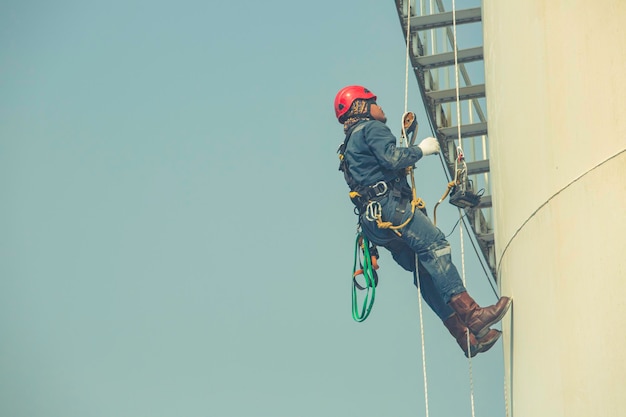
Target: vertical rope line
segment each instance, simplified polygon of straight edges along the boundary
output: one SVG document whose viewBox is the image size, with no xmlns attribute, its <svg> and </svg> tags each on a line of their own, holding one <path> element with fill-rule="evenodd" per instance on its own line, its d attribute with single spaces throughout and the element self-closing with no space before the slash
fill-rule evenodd
<svg viewBox="0 0 626 417">
<path fill-rule="evenodd" d="M 512 417 L 514 413 L 512 406 L 512 395 L 514 363 L 513 352 L 512 337 L 510 334 L 508 342 L 509 347 L 508 352 L 509 370 L 508 379 L 507 376 L 506 369 L 503 370 L 504 391 L 505 411 L 505 417 Z M 509 331 L 512 335 L 513 329 L 513 316 L 511 312 L 509 320 Z M 504 350 L 506 345 L 503 342 L 503 353 L 508 353 Z"/>
<path fill-rule="evenodd" d="M 456 4 L 455 0 L 452 0 L 453 30 L 454 71 L 455 75 L 456 105 L 457 132 L 459 145 L 459 149 L 463 152 L 461 132 L 461 117 L 460 94 L 458 58 L 458 46 L 456 24 Z M 470 390 L 470 400 L 472 417 L 475 417 L 474 388 L 473 383 L 473 371 L 471 355 L 468 355 L 468 367 Z M 462 275 L 464 286 L 466 281 L 465 264 L 463 228 L 461 223 L 459 228 L 460 234 L 461 254 L 462 266 Z M 467 332 L 467 345 L 469 351 L 470 349 L 470 335 L 468 330 Z M 462 213 L 460 208 L 459 211 L 459 215 L 462 220 Z"/>
<path fill-rule="evenodd" d="M 473 373 L 473 366 L 472 359 L 470 355 L 468 355 L 468 369 L 470 389 L 470 400 L 472 417 L 475 417 L 475 401 L 474 396 Z M 462 280 L 465 287 L 466 285 L 466 275 L 465 260 L 463 223 L 461 222 L 459 225 L 459 229 L 461 252 L 461 268 Z M 469 328 L 466 334 L 466 342 L 469 351 L 470 343 L 470 333 Z M 460 208 L 458 210 L 460 218 L 462 218 L 462 212 Z"/>
<path fill-rule="evenodd" d="M 406 45 L 405 68 L 405 85 L 404 108 L 404 113 L 406 114 L 408 110 L 408 82 L 409 76 L 410 44 L 410 30 L 411 8 L 411 0 L 407 0 L 407 16 L 406 39 Z"/>
<path fill-rule="evenodd" d="M 453 28 L 453 41 L 454 63 L 455 80 L 456 100 L 456 107 L 457 131 L 459 143 L 459 147 L 462 151 L 461 124 L 460 92 L 459 79 L 458 56 L 457 34 L 456 27 L 456 9 L 455 0 L 452 0 Z"/>
<path fill-rule="evenodd" d="M 407 7 L 406 30 L 406 42 L 405 65 L 405 75 L 404 108 L 404 112 L 402 116 L 401 124 L 402 128 L 402 134 L 400 138 L 400 146 L 408 146 L 408 139 L 406 136 L 404 129 L 404 119 L 408 111 L 408 88 L 409 72 L 410 50 L 410 32 L 411 10 L 411 0 L 405 0 Z"/>
<path fill-rule="evenodd" d="M 422 360 L 423 376 L 424 388 L 425 410 L 425 417 L 429 417 L 428 385 L 426 368 L 425 341 L 422 308 L 421 287 L 419 278 L 418 274 L 418 256 L 416 253 L 415 258 L 415 266 L 414 277 L 416 281 L 419 314 L 420 318 L 420 330 L 421 340 Z"/>
<path fill-rule="evenodd" d="M 418 255 L 415 253 L 415 264 L 414 277 L 416 282 L 419 314 L 422 357 L 422 363 L 424 386 L 425 416 L 429 417 L 428 389 L 425 354 L 425 340 L 423 320 L 423 312 L 421 294 L 421 288 L 418 273 Z M 407 5 L 406 36 L 405 76 L 405 86 L 404 109 L 404 113 L 402 117 L 401 125 L 403 129 L 402 141 L 407 142 L 402 145 L 408 146 L 408 139 L 404 131 L 404 118 L 408 111 L 408 81 L 410 54 L 410 30 L 411 8 L 411 0 L 405 0 Z"/>
<path fill-rule="evenodd" d="M 459 224 L 460 245 L 461 247 L 461 262 L 462 276 L 462 280 L 465 287 L 466 285 L 466 275 L 465 266 L 464 245 L 463 224 L 461 221 Z M 459 215 L 459 217 L 462 218 L 462 212 L 460 208 L 458 209 Z"/>
<path fill-rule="evenodd" d="M 505 416 L 507 417 L 511 417 L 511 415 L 509 409 L 509 403 L 508 386 L 506 377 L 506 373 L 503 378 L 504 380 L 504 391 L 505 411 Z"/>
</svg>

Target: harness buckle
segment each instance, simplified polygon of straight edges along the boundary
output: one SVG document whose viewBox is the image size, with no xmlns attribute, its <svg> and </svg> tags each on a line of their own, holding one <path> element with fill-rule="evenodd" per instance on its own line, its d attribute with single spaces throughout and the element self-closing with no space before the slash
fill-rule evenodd
<svg viewBox="0 0 626 417">
<path fill-rule="evenodd" d="M 371 186 L 371 189 L 375 191 L 376 193 L 375 195 L 376 197 L 384 195 L 388 190 L 388 187 L 386 182 L 384 181 L 380 181 L 375 184 Z M 379 186 L 381 190 L 379 192 Z"/>
<path fill-rule="evenodd" d="M 368 205 L 366 206 L 365 211 L 365 218 L 369 221 L 375 221 L 382 216 L 382 208 L 379 202 L 375 201 L 370 201 Z"/>
</svg>

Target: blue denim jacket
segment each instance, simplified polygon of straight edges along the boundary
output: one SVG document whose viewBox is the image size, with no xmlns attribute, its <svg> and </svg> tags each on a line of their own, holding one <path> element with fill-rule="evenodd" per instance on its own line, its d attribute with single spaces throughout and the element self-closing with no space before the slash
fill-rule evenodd
<svg viewBox="0 0 626 417">
<path fill-rule="evenodd" d="M 344 155 L 348 164 L 351 175 L 358 184 L 365 186 L 370 186 L 382 180 L 388 181 L 398 177 L 398 171 L 414 164 L 423 156 L 421 149 L 416 145 L 408 147 L 397 147 L 395 137 L 386 124 L 376 120 L 365 120 L 360 122 L 354 127 L 346 148 Z"/>
<path fill-rule="evenodd" d="M 400 187 L 410 194 L 410 188 L 405 173 L 405 168 L 414 164 L 423 156 L 421 149 L 417 146 L 405 147 L 397 147 L 395 137 L 385 123 L 375 120 L 365 120 L 358 123 L 354 128 L 344 153 L 351 175 L 358 184 L 366 186 L 372 185 L 382 180 L 387 181 L 398 179 Z M 370 241 L 381 246 L 385 246 L 398 239 L 395 234 L 386 229 L 379 229 L 375 222 L 366 219 L 365 213 L 361 213 L 361 220 L 362 229 Z M 388 192 L 384 197 L 378 200 L 382 208 L 383 219 L 388 220 L 393 219 L 401 199 L 392 198 Z M 408 207 L 399 207 L 406 213 L 402 220 L 406 220 L 410 214 L 410 207 L 407 200 L 402 201 Z M 406 262 L 395 259 L 408 270 L 407 265 L 411 263 L 414 255 L 411 251 Z"/>
</svg>

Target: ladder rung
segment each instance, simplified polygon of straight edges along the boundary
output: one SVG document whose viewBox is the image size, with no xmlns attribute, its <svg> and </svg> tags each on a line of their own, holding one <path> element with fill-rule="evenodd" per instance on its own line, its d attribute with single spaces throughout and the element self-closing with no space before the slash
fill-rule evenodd
<svg viewBox="0 0 626 417">
<path fill-rule="evenodd" d="M 468 86 L 459 88 L 459 96 L 460 100 L 467 100 L 476 98 L 485 97 L 485 84 L 480 84 L 478 85 Z M 456 89 L 446 89 L 448 90 L 431 91 L 426 93 L 427 96 L 433 100 L 433 104 L 438 104 L 452 102 L 456 100 Z"/>
<path fill-rule="evenodd" d="M 466 163 L 467 167 L 467 175 L 471 175 L 480 174 L 484 173 L 489 172 L 489 160 L 487 159 L 485 160 L 481 160 L 477 161 L 469 162 Z"/>
<path fill-rule="evenodd" d="M 494 238 L 494 233 L 487 233 L 483 234 L 478 234 L 476 235 L 477 239 L 484 241 L 484 242 L 493 243 L 495 239 Z"/>
<path fill-rule="evenodd" d="M 480 202 L 477 207 L 478 208 L 485 208 L 492 207 L 492 196 L 490 195 L 482 195 L 481 198 Z"/>
<path fill-rule="evenodd" d="M 416 57 L 416 63 L 420 68 L 429 69 L 455 65 L 454 64 L 454 52 L 447 52 L 436 54 Z M 464 49 L 459 50 L 457 54 L 457 63 L 461 64 L 481 60 L 483 59 L 483 46 Z"/>
<path fill-rule="evenodd" d="M 453 26 L 453 12 L 444 12 L 435 14 L 413 17 L 411 17 L 410 26 L 411 32 L 450 26 Z M 456 11 L 456 25 L 461 24 L 477 22 L 481 21 L 481 9 L 479 6 L 478 8 L 466 9 Z M 404 20 L 406 27 L 406 17 Z"/>
<path fill-rule="evenodd" d="M 461 126 L 461 138 L 478 136 L 482 135 L 487 134 L 487 122 L 480 122 L 482 123 L 467 124 Z M 458 139 L 458 129 L 456 125 L 451 127 L 441 128 L 438 130 L 441 135 L 443 135 L 445 140 Z"/>
</svg>

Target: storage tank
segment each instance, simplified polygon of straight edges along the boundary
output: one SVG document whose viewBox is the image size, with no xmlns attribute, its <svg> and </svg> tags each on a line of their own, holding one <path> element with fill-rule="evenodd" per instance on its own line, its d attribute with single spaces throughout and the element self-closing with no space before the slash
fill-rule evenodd
<svg viewBox="0 0 626 417">
<path fill-rule="evenodd" d="M 497 268 L 501 293 L 513 297 L 513 307 L 503 322 L 507 415 L 517 417 L 559 417 L 626 416 L 626 188 L 626 0 L 587 2 L 576 0 L 546 0 L 506 1 L 484 0 L 483 5 L 485 71 L 489 129 Z"/>
</svg>

